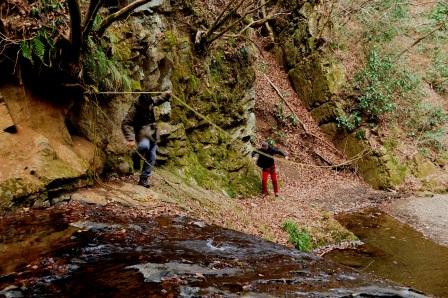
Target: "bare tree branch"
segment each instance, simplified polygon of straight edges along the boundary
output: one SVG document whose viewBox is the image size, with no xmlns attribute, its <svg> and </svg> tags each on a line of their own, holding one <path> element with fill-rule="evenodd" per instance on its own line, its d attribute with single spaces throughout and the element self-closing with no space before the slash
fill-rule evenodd
<svg viewBox="0 0 448 298">
<path fill-rule="evenodd" d="M 266 29 L 268 32 L 269 38 L 270 38 L 272 43 L 274 43 L 275 42 L 274 33 L 270 25 L 269 26 L 269 21 L 266 21 L 265 24 Z M 261 11 L 263 19 L 264 18 L 268 17 L 267 16 L 265 4 L 265 0 L 261 0 L 261 2 L 260 2 L 262 6 Z"/>
<path fill-rule="evenodd" d="M 217 29 L 220 25 L 221 21 L 222 23 L 221 19 L 227 11 L 229 11 L 230 8 L 232 4 L 236 2 L 238 0 L 231 0 L 224 8 L 219 15 L 215 20 L 214 22 L 210 27 L 209 31 L 213 31 Z"/>
<path fill-rule="evenodd" d="M 319 39 L 321 38 L 324 31 L 327 25 L 330 23 L 331 19 L 334 9 L 336 0 L 332 0 L 331 3 L 331 7 L 329 12 L 324 23 L 319 31 L 318 36 L 317 34 L 317 39 Z"/>
<path fill-rule="evenodd" d="M 214 31 L 220 27 L 229 19 L 236 14 L 237 11 L 242 5 L 246 0 L 241 0 L 235 7 L 231 8 L 228 6 L 225 8 L 221 14 L 222 17 L 223 13 L 223 12 L 228 11 L 228 13 L 219 20 L 215 21 L 214 23 L 209 29 L 205 35 L 205 39 L 208 40 L 214 32 Z M 231 3 L 233 2 L 235 1 L 231 1 Z"/>
<path fill-rule="evenodd" d="M 262 25 L 267 23 L 270 20 L 274 19 L 278 16 L 283 15 L 288 15 L 291 13 L 277 13 L 275 14 L 266 16 L 265 18 L 254 21 L 253 21 L 244 27 L 238 34 L 240 35 L 244 33 L 247 29 L 252 28 L 256 28 L 262 26 Z"/>
<path fill-rule="evenodd" d="M 83 30 L 82 36 L 84 41 L 86 40 L 92 29 L 96 16 L 103 4 L 103 0 L 91 0 L 88 11 L 86 17 L 84 21 Z"/>
<path fill-rule="evenodd" d="M 305 132 L 305 133 L 309 133 L 309 131 L 305 125 L 300 119 L 297 115 L 292 107 L 277 87 L 270 79 L 267 75 L 264 75 L 266 79 L 276 92 L 279 97 L 281 98 L 288 108 L 293 114 L 296 118 L 298 122 L 302 127 Z"/>
<path fill-rule="evenodd" d="M 266 79 L 276 92 L 277 94 L 283 101 L 302 127 L 306 134 L 321 142 L 326 146 L 331 149 L 338 155 L 342 157 L 343 157 L 343 155 L 340 151 L 335 148 L 334 144 L 330 143 L 329 141 L 324 139 L 313 133 L 308 129 L 295 112 L 293 108 L 282 94 L 278 88 L 270 79 L 266 74 L 265 76 Z"/>
<path fill-rule="evenodd" d="M 99 26 L 99 28 L 97 31 L 98 36 L 101 37 L 109 26 L 114 22 L 121 18 L 125 17 L 129 14 L 131 13 L 137 8 L 151 1 L 152 0 L 138 0 L 111 14 L 104 19 Z"/>
<path fill-rule="evenodd" d="M 269 0 L 264 3 L 252 9 L 245 12 L 235 21 L 222 30 L 221 32 L 217 33 L 217 35 L 211 38 L 209 38 L 205 41 L 209 44 L 211 44 L 216 40 L 222 36 L 237 25 L 242 21 L 244 20 L 244 18 L 250 14 L 260 10 L 263 6 L 267 5 L 270 1 L 271 0 Z"/>
</svg>

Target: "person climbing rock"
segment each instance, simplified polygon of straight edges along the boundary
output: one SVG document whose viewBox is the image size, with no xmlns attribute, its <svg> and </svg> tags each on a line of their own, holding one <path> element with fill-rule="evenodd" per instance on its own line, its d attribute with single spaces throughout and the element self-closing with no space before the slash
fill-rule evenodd
<svg viewBox="0 0 448 298">
<path fill-rule="evenodd" d="M 171 95 L 171 91 L 166 91 L 157 96 L 152 96 L 148 94 L 141 94 L 134 102 L 125 116 L 122 122 L 122 130 L 126 140 L 129 149 L 135 149 L 137 143 L 136 157 L 134 155 L 134 170 L 140 170 L 141 159 L 143 159 L 143 167 L 138 184 L 145 187 L 149 187 L 149 178 L 156 160 L 156 151 L 158 138 L 153 107 L 170 99 Z"/>
<path fill-rule="evenodd" d="M 272 157 L 276 155 L 280 155 L 286 158 L 288 158 L 286 153 L 274 146 L 270 146 L 267 142 L 263 142 L 258 150 L 265 154 L 260 154 L 255 151 L 251 154 L 254 156 L 258 153 L 258 158 L 256 163 L 262 170 L 262 194 L 267 196 L 268 192 L 267 183 L 270 174 L 273 185 L 275 197 L 279 195 L 278 177 L 277 176 L 275 161 Z"/>
</svg>

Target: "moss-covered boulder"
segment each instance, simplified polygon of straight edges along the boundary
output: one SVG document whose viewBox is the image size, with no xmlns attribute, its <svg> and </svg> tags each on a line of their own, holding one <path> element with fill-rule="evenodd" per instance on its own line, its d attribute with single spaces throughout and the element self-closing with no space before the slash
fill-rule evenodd
<svg viewBox="0 0 448 298">
<path fill-rule="evenodd" d="M 404 181 L 408 168 L 400 162 L 391 154 L 384 150 L 373 150 L 366 140 L 360 140 L 355 133 L 351 133 L 341 140 L 336 143 L 337 147 L 345 153 L 349 159 L 353 159 L 360 172 L 367 183 L 378 189 L 388 189 L 397 187 Z"/>
<path fill-rule="evenodd" d="M 329 101 L 331 96 L 327 81 L 321 65 L 315 57 L 311 57 L 306 61 L 302 61 L 300 65 L 297 65 L 288 72 L 289 76 L 295 90 L 302 99 L 308 108 L 314 108 Z"/>
<path fill-rule="evenodd" d="M 312 117 L 316 120 L 319 125 L 325 124 L 331 122 L 335 122 L 338 116 L 340 116 L 344 114 L 344 112 L 339 102 L 335 100 L 335 101 L 325 103 L 312 110 L 311 113 Z"/>
<path fill-rule="evenodd" d="M 437 173 L 438 169 L 432 162 L 418 153 L 413 157 L 412 162 L 412 172 L 416 178 L 424 178 L 434 174 Z"/>
</svg>

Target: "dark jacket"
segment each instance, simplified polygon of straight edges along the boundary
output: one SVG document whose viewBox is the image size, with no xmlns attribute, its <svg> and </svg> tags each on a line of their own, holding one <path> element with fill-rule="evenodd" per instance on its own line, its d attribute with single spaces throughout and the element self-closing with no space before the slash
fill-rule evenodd
<svg viewBox="0 0 448 298">
<path fill-rule="evenodd" d="M 252 155 L 258 154 L 259 155 L 256 163 L 260 168 L 264 169 L 269 168 L 273 166 L 275 162 L 273 158 L 253 151 Z M 273 146 L 268 146 L 268 148 L 266 149 L 259 148 L 258 151 L 260 151 L 266 154 L 271 156 L 280 155 L 286 158 L 286 154 L 281 150 Z"/>
<path fill-rule="evenodd" d="M 157 136 L 156 121 L 153 109 L 154 106 L 168 100 L 170 96 L 168 95 L 151 96 L 147 94 L 142 94 L 134 102 L 125 116 L 122 122 L 122 131 L 127 141 L 138 141 L 145 137 L 150 139 L 151 141 L 156 142 L 158 138 Z"/>
</svg>

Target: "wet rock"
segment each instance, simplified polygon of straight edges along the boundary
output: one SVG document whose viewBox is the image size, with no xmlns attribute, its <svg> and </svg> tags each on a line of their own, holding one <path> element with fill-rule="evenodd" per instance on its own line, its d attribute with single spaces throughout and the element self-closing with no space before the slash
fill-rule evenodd
<svg viewBox="0 0 448 298">
<path fill-rule="evenodd" d="M 130 266 L 126 267 L 126 269 L 137 269 L 144 277 L 146 282 L 155 282 L 160 283 L 164 279 L 168 279 L 177 276 L 181 278 L 184 276 L 196 276 L 199 274 L 207 276 L 216 276 L 221 277 L 225 275 L 236 275 L 242 271 L 237 268 L 221 268 L 223 269 L 210 268 L 194 264 L 186 264 L 174 262 L 170 262 L 168 263 L 159 264 L 157 263 L 149 263 Z"/>
<path fill-rule="evenodd" d="M 334 289 L 330 292 L 321 292 L 301 293 L 297 293 L 299 297 L 330 297 L 400 297 L 417 298 L 421 298 L 428 297 L 420 293 L 407 288 L 403 288 L 389 289 L 376 286 L 372 286 L 370 287 L 364 287 L 356 289 Z"/>
<path fill-rule="evenodd" d="M 122 227 L 121 225 L 115 224 L 110 224 L 98 222 L 84 221 L 80 221 L 76 222 L 70 223 L 71 226 L 81 229 L 86 230 L 91 230 L 97 232 L 103 230 L 109 229 L 112 230 L 121 229 Z"/>
<path fill-rule="evenodd" d="M 159 121 L 169 121 L 171 118 L 171 105 L 169 101 L 165 102 L 160 105 L 154 107 L 154 109 L 155 119 Z"/>
<path fill-rule="evenodd" d="M 206 225 L 206 223 L 200 221 L 196 221 L 191 224 L 200 228 L 204 228 Z"/>
<path fill-rule="evenodd" d="M 13 285 L 5 287 L 3 290 L 0 291 L 0 296 L 4 296 L 6 298 L 20 298 L 24 297 L 23 292 L 16 286 Z"/>
<path fill-rule="evenodd" d="M 86 202 L 91 204 L 95 204 L 103 206 L 107 204 L 108 202 L 105 196 L 101 194 L 94 192 L 90 192 L 88 193 L 76 193 L 72 194 L 71 198 L 73 201 L 77 201 Z"/>
<path fill-rule="evenodd" d="M 51 204 L 49 200 L 36 200 L 33 205 L 33 208 L 46 208 L 51 206 Z"/>
<path fill-rule="evenodd" d="M 55 197 L 51 199 L 51 205 L 54 205 L 59 204 L 65 202 L 67 202 L 71 200 L 71 194 L 62 194 L 62 195 Z"/>
</svg>

